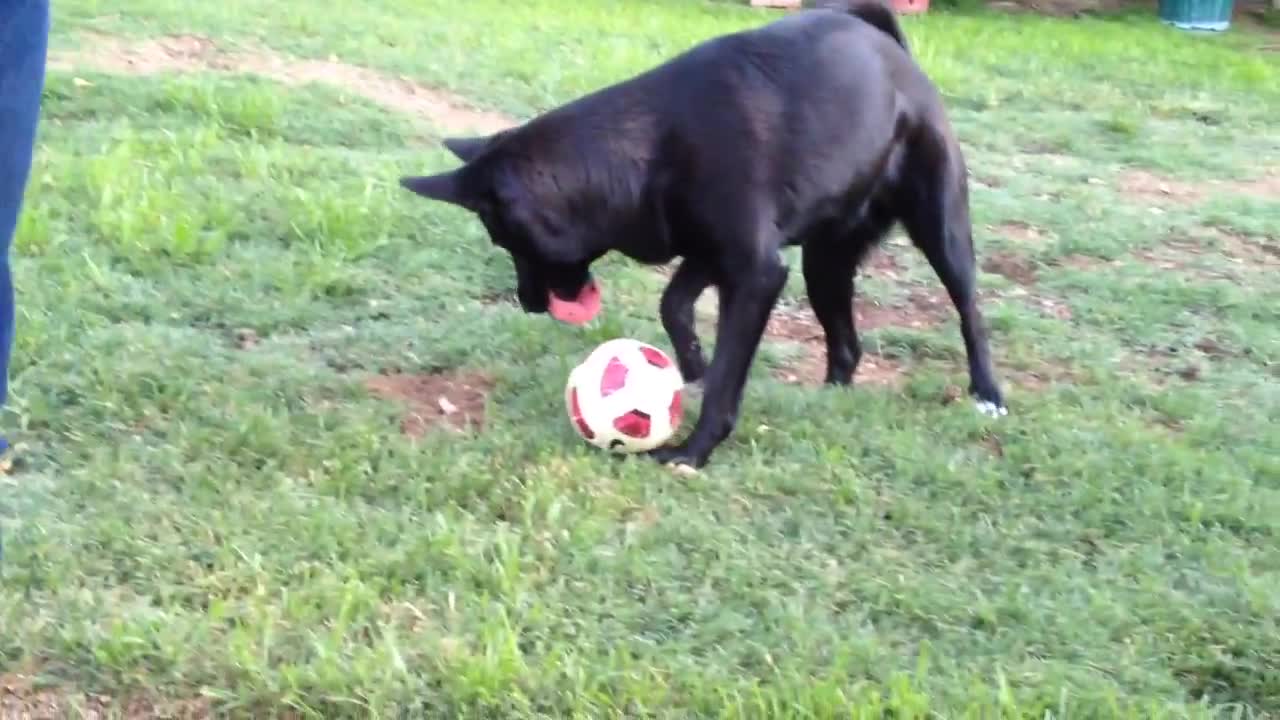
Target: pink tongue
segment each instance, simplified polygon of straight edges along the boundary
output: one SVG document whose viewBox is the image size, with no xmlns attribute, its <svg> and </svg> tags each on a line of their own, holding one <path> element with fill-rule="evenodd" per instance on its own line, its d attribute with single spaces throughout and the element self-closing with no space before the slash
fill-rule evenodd
<svg viewBox="0 0 1280 720">
<path fill-rule="evenodd" d="M 571 301 L 561 299 L 553 292 L 549 292 L 549 304 L 548 311 L 557 320 L 574 325 L 584 325 L 596 316 L 601 308 L 601 298 L 598 284 L 593 280 L 584 286 L 578 297 Z"/>
</svg>

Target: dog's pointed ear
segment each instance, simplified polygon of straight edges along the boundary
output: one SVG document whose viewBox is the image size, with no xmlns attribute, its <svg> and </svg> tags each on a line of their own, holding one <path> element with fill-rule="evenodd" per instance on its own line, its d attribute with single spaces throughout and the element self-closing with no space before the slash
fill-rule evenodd
<svg viewBox="0 0 1280 720">
<path fill-rule="evenodd" d="M 492 140 L 492 135 L 483 137 L 449 138 L 443 139 L 443 145 L 459 159 L 466 163 L 474 159 Z"/>
<path fill-rule="evenodd" d="M 476 199 L 470 196 L 463 187 L 457 170 L 439 174 L 427 176 L 408 176 L 400 178 L 400 185 L 420 196 L 470 209 L 475 209 Z"/>
</svg>

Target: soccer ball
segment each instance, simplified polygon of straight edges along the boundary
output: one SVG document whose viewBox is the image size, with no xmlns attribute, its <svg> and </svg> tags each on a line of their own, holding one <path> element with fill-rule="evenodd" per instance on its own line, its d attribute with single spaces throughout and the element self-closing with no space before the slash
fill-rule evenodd
<svg viewBox="0 0 1280 720">
<path fill-rule="evenodd" d="M 682 418 L 682 397 L 683 379 L 678 369 L 669 357 L 657 348 L 637 340 L 622 338 L 608 341 L 600 345 L 570 372 L 565 390 L 566 407 L 573 427 L 589 443 L 603 449 L 620 453 L 644 452 L 661 446 L 675 434 Z"/>
</svg>

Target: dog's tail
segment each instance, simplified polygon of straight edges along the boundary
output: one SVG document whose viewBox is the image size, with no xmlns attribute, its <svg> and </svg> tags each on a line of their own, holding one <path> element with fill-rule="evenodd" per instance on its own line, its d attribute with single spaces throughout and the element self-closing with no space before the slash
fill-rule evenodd
<svg viewBox="0 0 1280 720">
<path fill-rule="evenodd" d="M 910 53 L 910 48 L 897 20 L 896 15 L 884 0 L 804 0 L 803 7 L 814 9 L 829 9 L 843 12 L 861 19 L 893 38 L 903 49 Z"/>
</svg>

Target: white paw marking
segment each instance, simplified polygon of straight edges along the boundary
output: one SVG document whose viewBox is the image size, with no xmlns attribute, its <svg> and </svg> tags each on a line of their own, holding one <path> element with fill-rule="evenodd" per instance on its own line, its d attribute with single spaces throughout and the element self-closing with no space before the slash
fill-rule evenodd
<svg viewBox="0 0 1280 720">
<path fill-rule="evenodd" d="M 983 400 L 978 400 L 975 404 L 977 411 L 982 414 L 993 418 L 1005 416 L 1008 414 L 1007 408 L 996 404 L 992 402 Z"/>
</svg>

